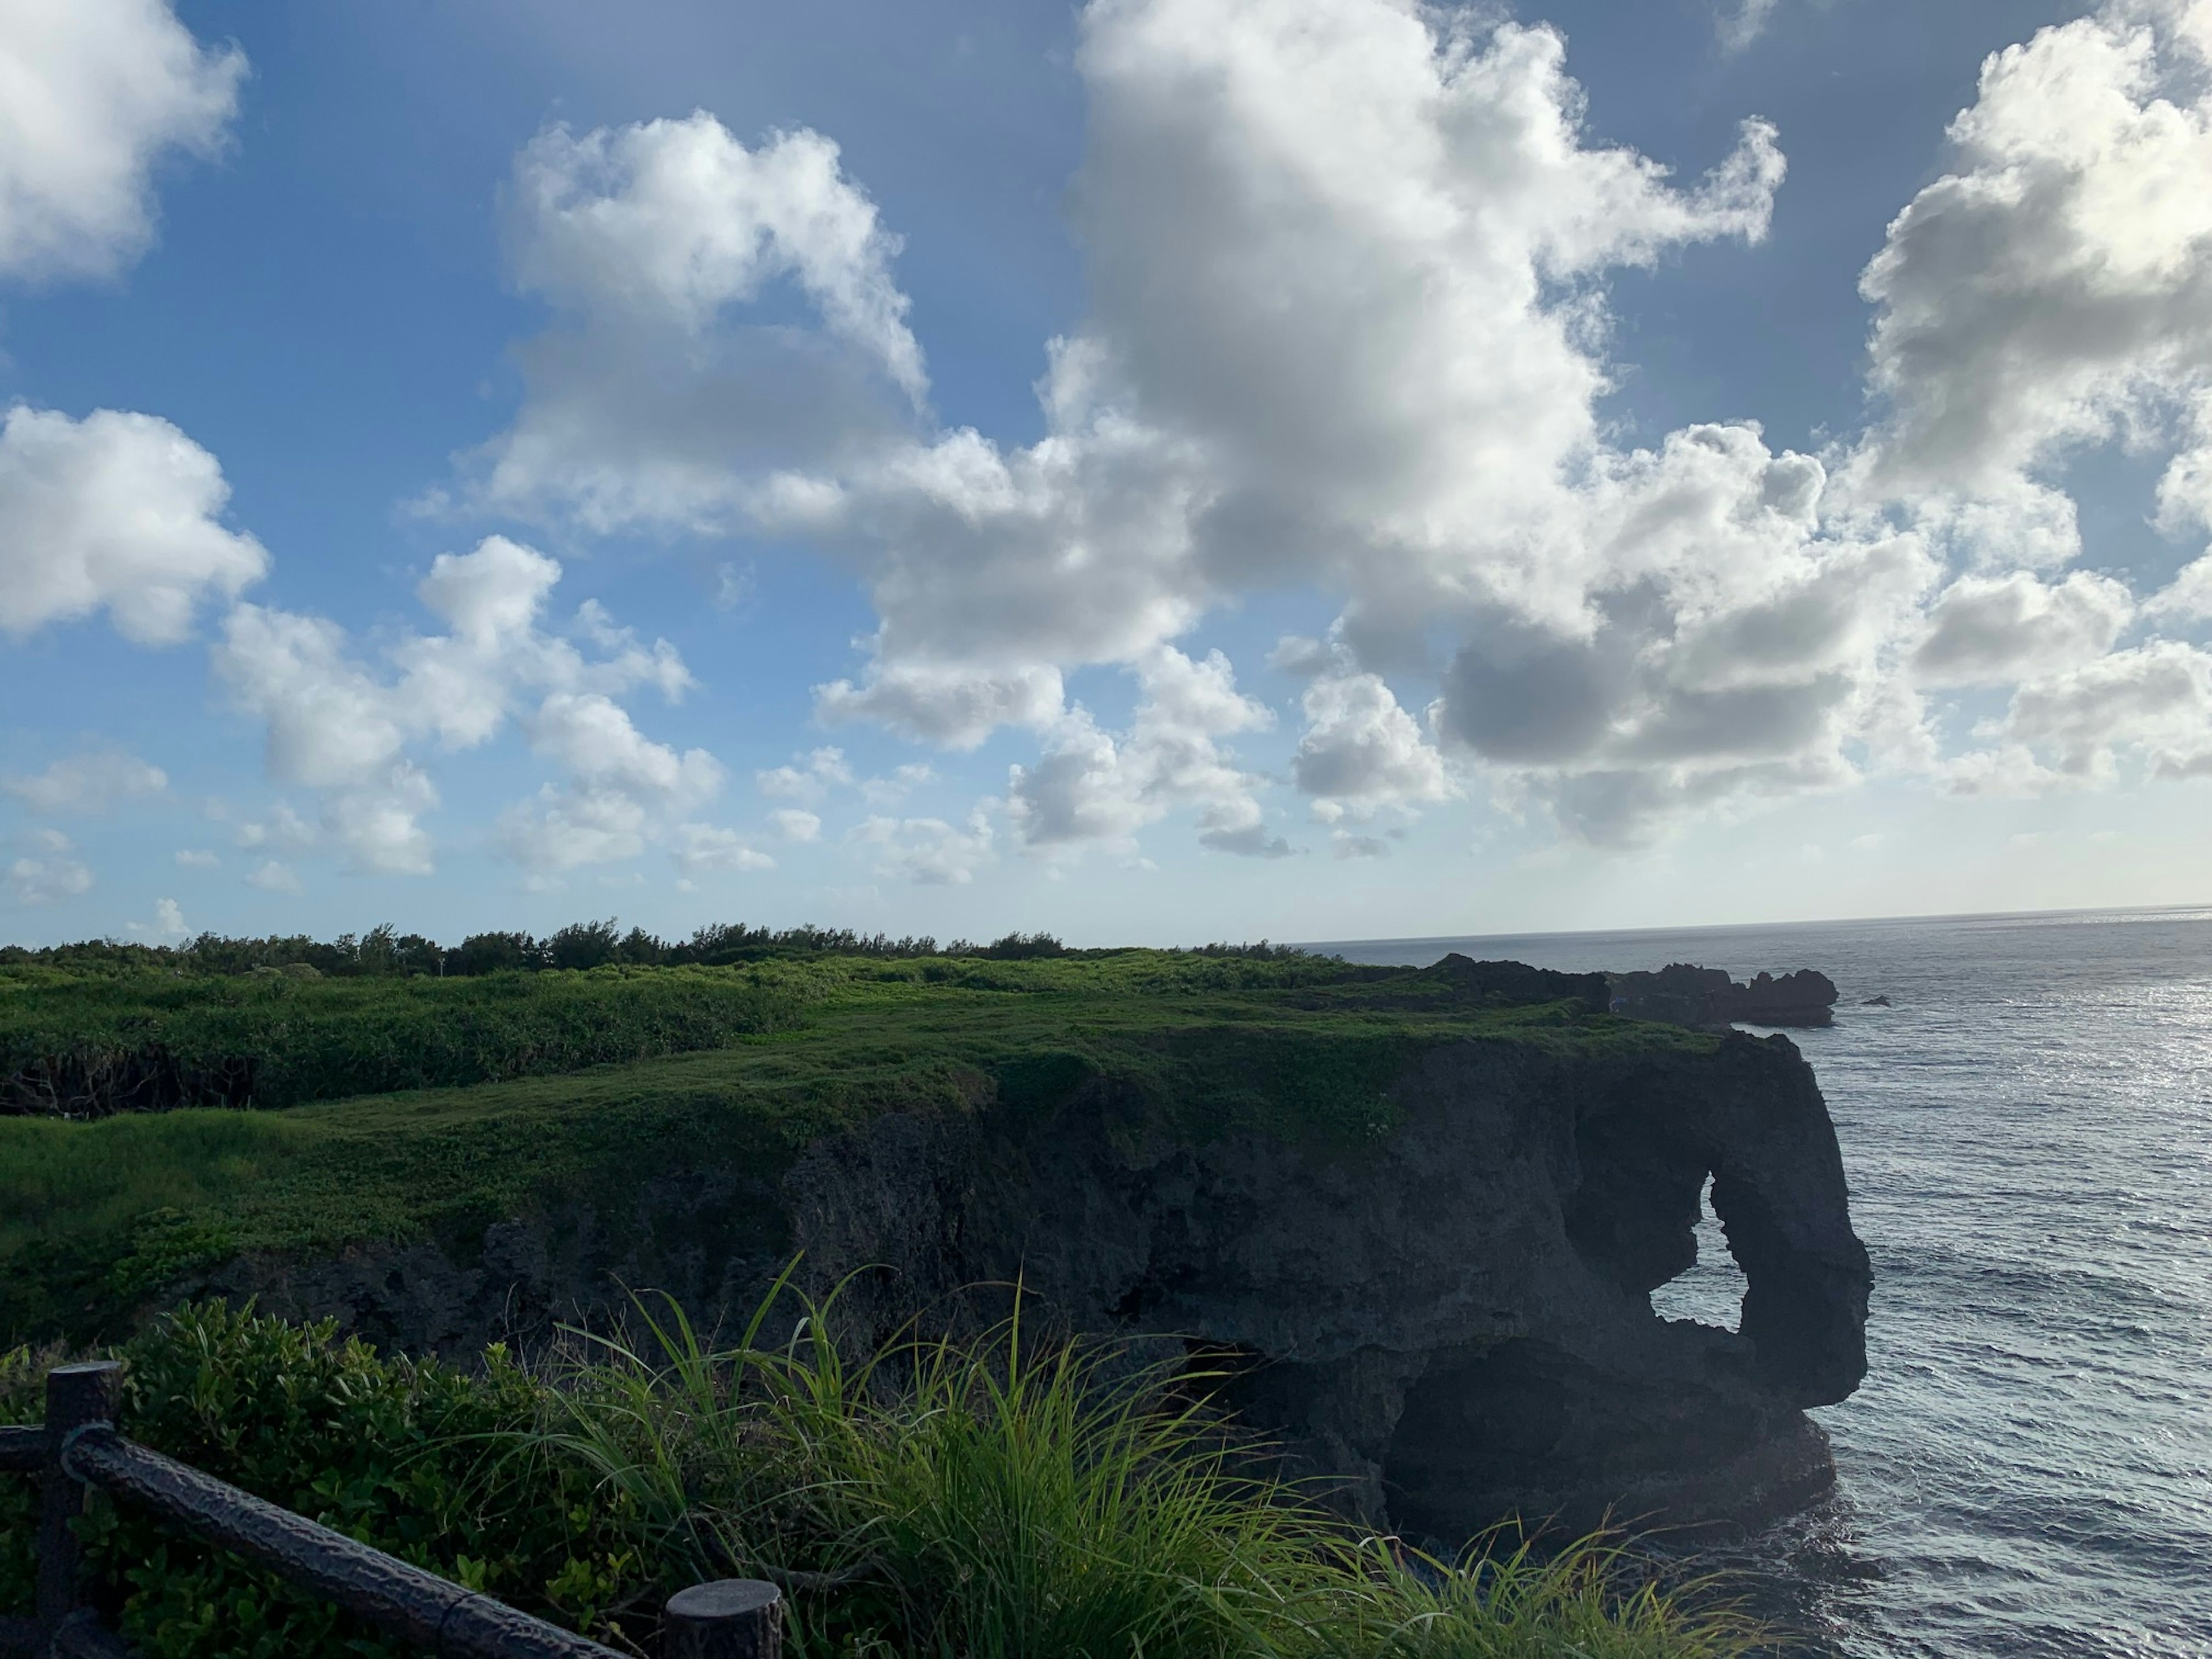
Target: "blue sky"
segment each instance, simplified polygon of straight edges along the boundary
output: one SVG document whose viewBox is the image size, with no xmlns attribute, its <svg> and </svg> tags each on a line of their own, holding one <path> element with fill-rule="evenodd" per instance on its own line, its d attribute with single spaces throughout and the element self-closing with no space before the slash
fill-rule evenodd
<svg viewBox="0 0 2212 1659">
<path fill-rule="evenodd" d="M 672 933 L 727 918 L 975 935 L 1041 927 L 1088 942 L 1401 935 L 2200 900 L 2211 745 L 2212 4 L 1890 6 L 1857 0 L 1422 11 L 1387 0 L 1106 0 L 1068 5 L 159 4 L 151 0 L 15 0 L 0 24 L 0 921 L 11 939 L 360 928 L 386 920 L 440 937 L 611 914 Z"/>
</svg>

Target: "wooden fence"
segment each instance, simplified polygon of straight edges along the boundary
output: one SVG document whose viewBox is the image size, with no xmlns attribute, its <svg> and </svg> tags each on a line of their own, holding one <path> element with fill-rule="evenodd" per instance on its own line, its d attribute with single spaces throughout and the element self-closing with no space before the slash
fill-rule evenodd
<svg viewBox="0 0 2212 1659">
<path fill-rule="evenodd" d="M 0 1656 L 35 1656 L 37 1659 L 128 1659 L 129 1648 L 100 1625 L 81 1595 L 81 1548 L 72 1524 L 94 1488 L 269 1569 L 360 1616 L 413 1650 L 448 1659 L 625 1659 L 613 1650 L 382 1553 L 126 1439 L 112 1425 L 122 1367 L 113 1361 L 54 1367 L 47 1379 L 44 1425 L 0 1428 L 0 1470 L 34 1475 L 42 1480 L 35 1617 L 0 1619 Z M 670 1599 L 662 1619 L 662 1659 L 778 1659 L 783 1610 L 776 1587 L 759 1581 L 730 1580 L 693 1587 Z"/>
</svg>

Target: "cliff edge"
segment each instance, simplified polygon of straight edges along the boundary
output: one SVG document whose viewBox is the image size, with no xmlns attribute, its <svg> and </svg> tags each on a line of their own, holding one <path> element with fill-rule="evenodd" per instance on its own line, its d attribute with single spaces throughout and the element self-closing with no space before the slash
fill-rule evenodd
<svg viewBox="0 0 2212 1659">
<path fill-rule="evenodd" d="M 1452 958 L 1419 974 L 1380 970 L 1200 1005 L 1170 1032 L 1108 1030 L 1099 998 L 1015 1042 L 1002 986 L 989 1003 L 924 985 L 866 1030 L 911 1072 L 939 1040 L 941 1085 L 837 1121 L 808 1121 L 774 1146 L 738 1131 L 761 1116 L 733 1081 L 725 1117 L 643 1118 L 620 1142 L 633 1182 L 570 1182 L 470 1231 L 238 1255 L 198 1284 L 288 1315 L 332 1315 L 382 1344 L 455 1352 L 617 1303 L 622 1285 L 666 1287 L 709 1325 L 744 1313 L 794 1255 L 816 1290 L 855 1277 L 843 1304 L 872 1333 L 946 1307 L 965 1286 L 1014 1283 L 1071 1326 L 1230 1373 L 1227 1401 L 1352 1511 L 1411 1535 L 1454 1540 L 1512 1514 L 1584 1528 L 1607 1516 L 1675 1523 L 1754 1520 L 1804 1504 L 1833 1480 L 1826 1439 L 1803 1408 L 1842 1400 L 1863 1377 L 1869 1261 L 1852 1229 L 1837 1138 L 1809 1067 L 1786 1038 L 1692 1034 L 1605 1014 L 1605 980 Z M 1748 1285 L 1738 1333 L 1658 1317 L 1649 1292 L 1692 1265 L 1701 1192 L 1710 1176 L 1713 1204 Z M 806 1037 L 757 1051 L 788 1068 Z M 1148 1020 L 1175 1012 L 1156 991 Z"/>
</svg>

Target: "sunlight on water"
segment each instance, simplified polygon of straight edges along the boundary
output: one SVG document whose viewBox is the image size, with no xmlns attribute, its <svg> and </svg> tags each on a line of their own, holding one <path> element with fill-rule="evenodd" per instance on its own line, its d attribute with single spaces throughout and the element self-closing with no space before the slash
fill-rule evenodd
<svg viewBox="0 0 2212 1659">
<path fill-rule="evenodd" d="M 1747 1288 L 1744 1276 L 1729 1249 L 1726 1238 L 1711 1203 L 1711 1178 L 1708 1176 L 1700 1199 L 1700 1217 L 1696 1231 L 1698 1260 L 1691 1269 L 1651 1292 L 1651 1306 L 1662 1317 L 1672 1320 L 1690 1320 L 1729 1331 L 1739 1329 L 1741 1300 Z"/>
<path fill-rule="evenodd" d="M 1830 1102 L 1875 1275 L 1869 1378 L 1851 1400 L 1815 1413 L 1833 1438 L 1841 1479 L 1836 1498 L 1733 1555 L 1808 1634 L 1802 1652 L 1856 1658 L 2212 1656 L 2212 911 L 2184 910 L 1372 944 L 1340 948 L 1363 961 L 1430 962 L 1449 948 L 1561 969 L 1654 969 L 1679 959 L 1748 974 L 1817 967 L 1842 989 L 1835 1028 L 1794 1034 Z M 1662 1312 L 1732 1325 L 1740 1289 L 1708 1203 L 1697 1267 L 1654 1296 Z"/>
</svg>

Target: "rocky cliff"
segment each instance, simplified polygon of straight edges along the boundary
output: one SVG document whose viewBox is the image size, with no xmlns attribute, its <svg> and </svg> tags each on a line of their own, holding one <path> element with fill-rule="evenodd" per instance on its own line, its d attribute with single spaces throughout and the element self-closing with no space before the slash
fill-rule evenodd
<svg viewBox="0 0 2212 1659">
<path fill-rule="evenodd" d="M 778 1168 L 728 1161 L 704 1145 L 646 1182 L 618 1213 L 585 1193 L 495 1224 L 474 1242 L 362 1247 L 322 1261 L 258 1254 L 221 1270 L 212 1285 L 287 1314 L 335 1314 L 376 1340 L 453 1352 L 614 1299 L 617 1283 L 666 1287 L 708 1321 L 747 1309 L 794 1253 L 815 1288 L 857 1274 L 848 1310 L 878 1330 L 978 1283 L 1014 1281 L 1077 1328 L 1230 1366 L 1230 1400 L 1301 1472 L 1326 1477 L 1345 1506 L 1411 1534 L 1453 1539 L 1511 1513 L 1583 1527 L 1607 1513 L 1677 1522 L 1756 1518 L 1803 1503 L 1833 1478 L 1825 1439 L 1802 1409 L 1844 1398 L 1863 1374 L 1869 1257 L 1852 1231 L 1837 1139 L 1810 1070 L 1787 1039 L 1734 1036 L 1665 1045 L 1460 1039 L 1418 1047 L 1377 1103 L 1388 1131 L 1359 1141 L 1281 1135 L 1246 1125 L 1199 1136 L 1155 1097 L 1072 1060 L 978 1073 L 963 1101 L 890 1112 L 817 1139 Z M 1648 1292 L 1688 1267 L 1706 1178 L 1747 1288 L 1738 1334 L 1656 1317 Z M 1521 991 L 1602 1003 L 1602 981 L 1548 975 Z M 1435 969 L 1496 994 L 1494 963 Z"/>
</svg>

